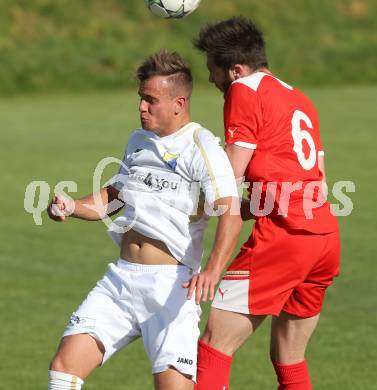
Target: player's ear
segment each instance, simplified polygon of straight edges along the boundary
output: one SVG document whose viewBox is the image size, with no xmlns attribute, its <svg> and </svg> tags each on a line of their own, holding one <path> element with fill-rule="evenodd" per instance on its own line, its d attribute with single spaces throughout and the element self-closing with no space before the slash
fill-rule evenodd
<svg viewBox="0 0 377 390">
<path fill-rule="evenodd" d="M 242 65 L 238 64 L 235 64 L 231 69 L 233 75 L 233 79 L 236 80 L 243 76 L 243 69 Z"/>
<path fill-rule="evenodd" d="M 233 65 L 230 71 L 232 72 L 232 76 L 233 80 L 236 80 L 242 77 L 244 77 L 252 73 L 251 68 L 246 65 L 238 64 L 234 64 L 236 65 Z"/>
<path fill-rule="evenodd" d="M 186 110 L 187 100 L 187 98 L 183 96 L 177 96 L 175 100 L 175 113 L 176 115 L 180 113 L 185 110 Z"/>
</svg>

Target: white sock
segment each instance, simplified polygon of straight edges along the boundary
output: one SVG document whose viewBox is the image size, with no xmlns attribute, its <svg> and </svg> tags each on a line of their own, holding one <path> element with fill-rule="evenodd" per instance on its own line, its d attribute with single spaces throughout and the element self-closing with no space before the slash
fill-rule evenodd
<svg viewBox="0 0 377 390">
<path fill-rule="evenodd" d="M 83 385 L 84 381 L 80 378 L 74 375 L 69 374 L 57 371 L 49 370 L 49 375 L 48 390 L 81 390 L 81 386 Z"/>
</svg>

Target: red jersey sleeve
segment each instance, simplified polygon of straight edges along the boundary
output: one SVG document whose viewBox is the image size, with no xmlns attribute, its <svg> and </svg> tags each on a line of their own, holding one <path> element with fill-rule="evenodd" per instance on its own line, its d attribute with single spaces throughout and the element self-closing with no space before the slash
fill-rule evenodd
<svg viewBox="0 0 377 390">
<path fill-rule="evenodd" d="M 234 144 L 256 150 L 263 122 L 261 104 L 260 99 L 257 93 L 249 87 L 241 83 L 233 83 L 230 88 L 225 98 L 224 109 L 225 142 L 228 144 Z"/>
</svg>

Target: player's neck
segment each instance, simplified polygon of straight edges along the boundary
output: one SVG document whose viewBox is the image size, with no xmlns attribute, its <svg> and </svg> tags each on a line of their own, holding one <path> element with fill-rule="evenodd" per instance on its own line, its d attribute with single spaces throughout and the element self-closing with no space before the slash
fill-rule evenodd
<svg viewBox="0 0 377 390">
<path fill-rule="evenodd" d="M 266 67 L 261 67 L 259 68 L 254 71 L 253 72 L 253 73 L 262 72 L 268 74 L 272 74 L 272 72 Z"/>
<path fill-rule="evenodd" d="M 237 80 L 237 79 L 249 76 L 256 73 L 261 72 L 268 74 L 272 74 L 268 68 L 266 67 L 260 67 L 255 69 L 250 67 L 247 65 L 241 65 L 237 64 L 239 65 L 235 65 L 234 69 L 230 70 L 230 73 L 229 71 L 231 81 Z"/>
<path fill-rule="evenodd" d="M 173 123 L 162 131 L 161 130 L 158 134 L 159 137 L 165 137 L 173 134 L 179 131 L 191 121 L 190 115 L 185 115 L 178 120 Z"/>
</svg>

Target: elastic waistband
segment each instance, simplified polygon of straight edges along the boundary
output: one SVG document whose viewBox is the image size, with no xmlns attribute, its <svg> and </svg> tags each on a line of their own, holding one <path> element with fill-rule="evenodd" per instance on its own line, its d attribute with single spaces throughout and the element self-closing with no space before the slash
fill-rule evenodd
<svg viewBox="0 0 377 390">
<path fill-rule="evenodd" d="M 142 272 L 146 273 L 159 271 L 166 272 L 187 272 L 192 273 L 192 270 L 187 266 L 183 264 L 179 265 L 162 264 L 160 265 L 150 265 L 135 263 L 133 263 L 121 258 L 115 263 L 119 268 L 124 269 L 131 272 Z"/>
</svg>

